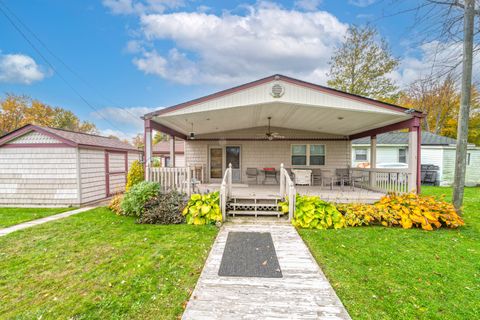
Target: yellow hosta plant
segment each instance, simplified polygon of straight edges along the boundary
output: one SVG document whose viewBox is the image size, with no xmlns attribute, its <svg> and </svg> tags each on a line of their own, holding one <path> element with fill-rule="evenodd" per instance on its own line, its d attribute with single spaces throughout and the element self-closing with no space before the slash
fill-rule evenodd
<svg viewBox="0 0 480 320">
<path fill-rule="evenodd" d="M 201 225 L 213 223 L 217 222 L 222 221 L 222 214 L 220 209 L 219 192 L 214 192 L 207 194 L 202 195 L 200 194 L 193 194 L 187 204 L 182 213 L 185 216 L 187 224 Z"/>
<path fill-rule="evenodd" d="M 364 204 L 351 204 L 339 206 L 339 209 L 345 217 L 347 226 L 357 226 L 375 224 L 380 224 L 386 226 L 400 226 L 406 229 L 417 227 L 426 230 L 433 230 L 441 227 L 456 228 L 465 224 L 456 212 L 452 204 L 441 200 L 437 200 L 433 197 L 419 195 L 412 193 L 408 194 L 390 194 L 381 198 L 378 202 L 372 205 Z"/>
<path fill-rule="evenodd" d="M 296 195 L 296 201 L 295 212 L 292 223 L 295 227 L 315 229 L 328 229 L 332 228 L 337 229 L 345 227 L 345 219 L 333 204 L 327 202 L 322 200 L 317 196 L 304 196 Z M 286 207 L 285 203 L 281 203 L 282 210 L 288 210 L 288 204 Z"/>
</svg>

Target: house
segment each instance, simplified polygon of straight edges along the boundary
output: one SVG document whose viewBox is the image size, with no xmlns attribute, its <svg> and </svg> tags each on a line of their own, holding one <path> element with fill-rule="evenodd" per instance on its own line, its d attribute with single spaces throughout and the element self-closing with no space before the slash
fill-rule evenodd
<svg viewBox="0 0 480 320">
<path fill-rule="evenodd" d="M 126 174 L 132 161 L 140 159 L 141 151 L 127 143 L 122 142 L 117 139 L 34 125 L 27 125 L 0 137 L 0 206 L 42 206 L 46 207 L 65 206 L 78 206 L 104 199 L 115 193 L 125 190 Z"/>
<path fill-rule="evenodd" d="M 152 148 L 153 157 L 158 159 L 160 167 L 169 167 L 173 165 L 175 167 L 185 167 L 184 146 L 184 141 L 180 141 L 176 140 L 175 143 L 175 164 L 171 164 L 170 151 L 170 145 L 169 141 L 161 141 L 153 145 Z"/>
<path fill-rule="evenodd" d="M 205 174 L 200 184 L 209 191 L 221 190 L 222 207 L 230 205 L 236 208 L 242 207 L 236 200 L 246 199 L 251 205 L 249 211 L 261 207 L 258 201 L 270 199 L 284 199 L 294 191 L 302 194 L 316 194 L 335 201 L 372 201 L 389 191 L 420 191 L 420 124 L 423 114 L 415 110 L 347 93 L 282 75 L 274 75 L 150 113 L 144 115 L 145 131 L 146 178 L 160 182 L 163 187 L 181 187 L 191 192 L 192 166 L 204 168 Z M 351 164 L 352 141 L 364 137 L 372 137 L 371 157 L 376 158 L 376 136 L 383 133 L 403 129 L 408 129 L 408 169 L 354 168 L 355 176 L 358 176 L 357 187 L 353 187 L 354 181 L 342 174 Z M 151 160 L 153 156 L 152 139 L 153 130 L 163 132 L 171 137 L 170 159 L 175 159 L 174 137 L 185 141 L 185 167 L 153 168 Z"/>
<path fill-rule="evenodd" d="M 440 185 L 445 186 L 452 185 L 454 174 L 456 147 L 456 140 L 451 138 L 438 135 L 428 132 L 423 132 L 421 140 L 421 165 L 432 165 L 438 167 L 438 181 Z M 383 163 L 407 163 L 408 143 L 408 132 L 389 132 L 377 136 L 377 153 L 376 164 L 380 165 Z M 468 144 L 467 156 L 466 186 L 474 186 L 480 184 L 480 148 L 472 144 Z M 357 167 L 370 162 L 370 139 L 365 137 L 352 141 L 352 166 Z"/>
</svg>

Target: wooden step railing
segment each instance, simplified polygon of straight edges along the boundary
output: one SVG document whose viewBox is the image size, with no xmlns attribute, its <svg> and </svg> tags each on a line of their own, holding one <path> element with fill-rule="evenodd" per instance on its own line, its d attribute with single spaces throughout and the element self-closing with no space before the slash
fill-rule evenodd
<svg viewBox="0 0 480 320">
<path fill-rule="evenodd" d="M 283 162 L 280 167 L 280 195 L 284 201 L 288 198 L 289 208 L 289 222 L 293 219 L 295 211 L 296 193 L 295 185 L 292 181 L 287 171 L 284 167 Z"/>
<path fill-rule="evenodd" d="M 224 174 L 221 185 L 220 186 L 220 207 L 222 215 L 222 220 L 225 222 L 227 218 L 227 203 L 232 193 L 232 164 L 230 163 Z"/>
</svg>

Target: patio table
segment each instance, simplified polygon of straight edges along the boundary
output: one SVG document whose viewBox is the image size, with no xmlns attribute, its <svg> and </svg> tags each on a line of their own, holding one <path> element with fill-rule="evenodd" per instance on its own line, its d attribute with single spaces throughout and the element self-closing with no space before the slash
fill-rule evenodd
<svg viewBox="0 0 480 320">
<path fill-rule="evenodd" d="M 275 183 L 279 183 L 277 176 L 277 170 L 269 170 L 261 169 L 263 170 L 259 170 L 264 173 L 264 178 L 262 182 L 264 185 L 268 178 L 274 179 L 277 182 Z"/>
</svg>

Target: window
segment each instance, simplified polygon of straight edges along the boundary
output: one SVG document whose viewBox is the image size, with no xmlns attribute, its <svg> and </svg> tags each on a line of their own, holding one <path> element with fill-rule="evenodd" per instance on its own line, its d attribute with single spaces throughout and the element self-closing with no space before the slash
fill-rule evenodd
<svg viewBox="0 0 480 320">
<path fill-rule="evenodd" d="M 398 162 L 401 163 L 407 163 L 407 155 L 406 148 L 401 148 L 400 150 L 399 148 L 399 153 Z"/>
<path fill-rule="evenodd" d="M 292 165 L 304 166 L 305 165 L 325 165 L 325 145 L 309 144 L 305 145 L 292 145 Z"/>
<path fill-rule="evenodd" d="M 367 161 L 367 156 L 368 150 L 366 149 L 355 149 L 355 161 Z"/>
<path fill-rule="evenodd" d="M 471 157 L 471 153 L 467 153 L 467 165 L 470 165 Z"/>
<path fill-rule="evenodd" d="M 307 149 L 307 145 L 292 145 L 292 165 L 306 165 L 307 163 L 307 152 L 306 154 Z"/>
</svg>

